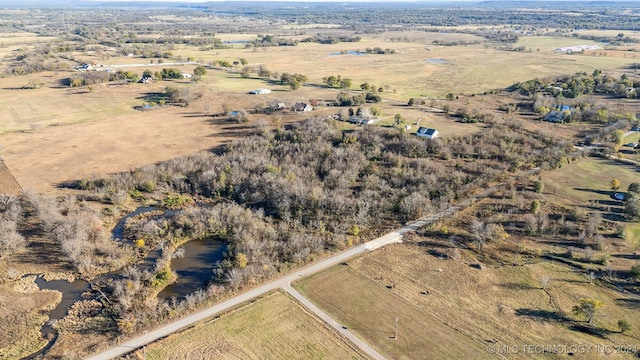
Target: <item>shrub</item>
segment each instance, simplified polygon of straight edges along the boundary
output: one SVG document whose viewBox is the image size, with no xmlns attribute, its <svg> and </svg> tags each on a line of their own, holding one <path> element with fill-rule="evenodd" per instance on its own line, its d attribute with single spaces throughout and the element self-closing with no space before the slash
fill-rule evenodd
<svg viewBox="0 0 640 360">
<path fill-rule="evenodd" d="M 636 278 L 640 278 L 640 264 L 635 264 L 637 265 L 632 266 L 631 270 L 631 274 Z"/>
<path fill-rule="evenodd" d="M 533 200 L 531 203 L 530 207 L 531 213 L 535 214 L 539 214 L 538 213 L 540 209 L 540 202 L 536 200 Z"/>
<path fill-rule="evenodd" d="M 624 333 L 630 330 L 631 329 L 631 325 L 628 321 L 624 320 L 619 320 L 617 323 L 621 333 Z"/>
<path fill-rule="evenodd" d="M 542 181 L 538 180 L 534 182 L 534 189 L 536 193 L 542 193 L 542 192 L 544 188 L 544 183 Z"/>
<path fill-rule="evenodd" d="M 155 185 L 151 180 L 150 182 L 149 180 L 144 182 L 138 186 L 138 190 L 142 192 L 146 192 L 149 193 L 154 191 L 155 189 Z"/>
</svg>

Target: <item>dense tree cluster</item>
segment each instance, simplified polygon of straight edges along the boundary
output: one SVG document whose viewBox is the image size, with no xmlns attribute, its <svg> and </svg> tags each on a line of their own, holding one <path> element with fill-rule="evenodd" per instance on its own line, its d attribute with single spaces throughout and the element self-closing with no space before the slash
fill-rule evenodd
<svg viewBox="0 0 640 360">
<path fill-rule="evenodd" d="M 19 198 L 1 193 L 0 198 L 0 258 L 11 255 L 15 252 L 23 248 L 26 244 L 24 236 L 20 233 L 19 228 L 24 217 L 22 205 Z"/>
<path fill-rule="evenodd" d="M 3 72 L 7 75 L 24 75 L 51 70 L 66 70 L 72 68 L 74 63 L 67 59 L 69 52 L 75 49 L 70 43 L 62 42 L 50 44 L 39 44 L 30 49 L 18 49 L 17 53 Z"/>
<path fill-rule="evenodd" d="M 258 35 L 257 39 L 251 40 L 247 45 L 249 48 L 250 46 L 257 47 L 284 46 L 295 46 L 298 44 L 298 40 L 286 39 L 281 37 L 270 35 Z"/>
<path fill-rule="evenodd" d="M 325 77 L 322 78 L 324 84 L 331 88 L 336 88 L 347 89 L 351 88 L 352 84 L 352 80 L 348 78 L 342 78 L 340 74 L 336 76 L 332 75 L 331 76 Z"/>
<path fill-rule="evenodd" d="M 311 42 L 323 44 L 336 44 L 342 42 L 358 42 L 362 39 L 358 36 L 345 35 L 323 34 L 317 34 L 317 35 L 303 39 L 302 38 L 301 42 Z"/>
<path fill-rule="evenodd" d="M 296 90 L 302 86 L 308 79 L 305 75 L 300 74 L 296 74 L 284 73 L 280 76 L 280 81 L 282 85 L 284 85 L 289 86 L 292 90 Z"/>
<path fill-rule="evenodd" d="M 552 95 L 557 98 L 563 98 L 568 97 L 573 98 L 577 98 L 585 94 L 601 93 L 630 98 L 640 98 L 640 78 L 631 79 L 628 75 L 624 74 L 618 78 L 604 74 L 600 70 L 595 70 L 591 75 L 584 72 L 579 72 L 571 76 L 564 76 L 555 78 L 539 79 L 534 79 L 512 85 L 511 90 L 518 90 L 525 94 L 532 95 L 539 93 L 543 93 Z"/>
<path fill-rule="evenodd" d="M 495 125 L 483 133 L 437 141 L 423 139 L 397 132 L 368 126 L 357 132 L 343 133 L 324 120 L 310 120 L 261 136 L 254 136 L 231 143 L 221 155 L 205 153 L 173 160 L 97 181 L 84 182 L 83 186 L 105 195 L 116 191 L 125 193 L 149 183 L 156 194 L 179 192 L 220 203 L 212 207 L 194 208 L 171 217 L 151 218 L 131 229 L 134 238 L 142 238 L 151 243 L 166 239 L 217 236 L 230 244 L 229 260 L 219 278 L 230 283 L 266 275 L 265 269 L 276 269 L 281 264 L 302 261 L 309 255 L 328 248 L 343 248 L 354 231 L 374 227 L 383 220 L 404 221 L 424 216 L 482 187 L 489 181 L 499 178 L 509 171 L 552 166 L 564 162 L 572 146 L 541 135 L 526 133 L 515 126 Z M 242 269 L 233 265 L 239 252 L 247 256 L 249 265 Z"/>
<path fill-rule="evenodd" d="M 340 106 L 356 106 L 364 104 L 366 101 L 366 93 L 359 93 L 353 94 L 349 92 L 340 92 L 337 96 L 337 101 Z"/>
<path fill-rule="evenodd" d="M 81 276 L 90 276 L 124 266 L 126 259 L 130 254 L 125 246 L 113 240 L 109 231 L 104 227 L 100 214 L 84 203 L 71 196 L 66 197 L 59 201 L 29 192 L 19 197 L 0 195 L 0 257 L 19 251 L 40 236 L 49 239 L 55 248 L 48 248 L 50 252 L 61 252 Z"/>
</svg>

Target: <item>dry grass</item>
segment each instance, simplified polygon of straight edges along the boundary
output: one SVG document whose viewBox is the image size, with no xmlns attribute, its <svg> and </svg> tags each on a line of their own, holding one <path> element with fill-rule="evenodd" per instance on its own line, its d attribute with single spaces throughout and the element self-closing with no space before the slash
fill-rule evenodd
<svg viewBox="0 0 640 360">
<path fill-rule="evenodd" d="M 13 176 L 9 169 L 6 166 L 0 158 L 0 193 L 11 194 L 15 195 L 21 192 L 21 188 L 19 184 Z"/>
<path fill-rule="evenodd" d="M 203 51 L 195 47 L 183 46 L 175 48 L 174 53 L 185 58 L 191 57 L 207 63 L 214 60 L 232 61 L 239 58 L 246 58 L 250 65 L 265 64 L 271 71 L 306 74 L 311 83 L 320 84 L 324 76 L 339 75 L 353 79 L 355 86 L 366 81 L 380 86 L 388 85 L 391 92 L 387 97 L 404 101 L 411 97 L 424 96 L 441 97 L 450 92 L 457 93 L 481 92 L 490 89 L 506 87 L 518 81 L 524 81 L 530 78 L 569 74 L 579 71 L 610 70 L 634 63 L 637 59 L 618 56 L 592 56 L 555 54 L 551 51 L 562 44 L 585 43 L 571 38 L 539 37 L 523 38 L 521 45 L 542 50 L 525 53 L 495 50 L 493 45 L 487 45 L 482 38 L 468 34 L 450 34 L 410 31 L 398 33 L 388 33 L 372 36 L 363 36 L 360 42 L 325 45 L 312 43 L 302 43 L 294 47 L 275 47 L 259 49 L 238 47 L 208 51 Z M 394 49 L 397 54 L 356 56 L 348 55 L 329 55 L 335 52 L 366 49 L 375 47 Z M 434 46 L 432 41 L 480 41 L 480 44 L 464 46 Z M 424 61 L 429 58 L 447 59 L 447 64 L 432 64 Z M 226 35 L 224 39 L 232 40 L 248 38 Z M 391 38 L 405 38 L 409 41 L 391 41 Z M 115 63 L 123 60 L 115 58 L 109 61 Z"/>
<path fill-rule="evenodd" d="M 38 291 L 34 283 L 34 277 L 28 277 L 16 282 L 5 283 L 0 285 L 0 324 L 4 324 L 0 328 L 0 359 L 12 359 L 21 358 L 38 350 L 47 343 L 40 334 L 40 328 L 49 318 L 41 313 L 54 308 L 61 299 L 61 293 L 52 291 Z"/>
<path fill-rule="evenodd" d="M 206 64 L 214 60 L 235 60 L 246 57 L 250 65 L 264 64 L 272 71 L 306 74 L 311 84 L 293 92 L 280 85 L 257 79 L 241 79 L 237 72 L 210 70 L 199 85 L 205 89 L 205 97 L 186 108 L 171 107 L 144 113 L 132 108 L 141 105 L 150 93 L 162 92 L 171 82 L 161 82 L 149 85 L 97 85 L 91 90 L 60 87 L 60 81 L 73 72 L 47 72 L 21 77 L 0 78 L 0 106 L 3 110 L 0 132 L 5 132 L 0 153 L 21 186 L 44 192 L 54 192 L 57 184 L 93 175 L 102 175 L 213 148 L 238 136 L 245 136 L 257 123 L 271 123 L 271 115 L 253 115 L 250 123 L 237 126 L 206 116 L 221 111 L 224 103 L 236 108 L 251 108 L 280 100 L 287 102 L 306 101 L 311 98 L 334 100 L 338 91 L 316 86 L 327 75 L 339 75 L 353 79 L 354 89 L 364 82 L 386 87 L 383 97 L 398 101 L 379 104 L 386 117 L 400 112 L 412 125 L 420 119 L 420 125 L 438 128 L 443 135 L 462 135 L 479 131 L 479 126 L 457 123 L 442 115 L 404 106 L 410 97 L 441 96 L 450 92 L 480 92 L 536 77 L 573 73 L 580 70 L 620 68 L 634 59 L 549 54 L 543 51 L 528 54 L 496 50 L 483 44 L 466 46 L 431 46 L 433 41 L 474 41 L 479 39 L 473 35 L 432 33 L 416 31 L 362 37 L 362 42 L 327 45 L 304 43 L 294 47 L 267 48 L 260 50 L 237 48 L 202 51 L 195 47 L 177 46 L 173 53 L 185 59 L 191 56 Z M 108 58 L 77 53 L 77 60 L 109 65 L 145 63 L 147 59 L 120 57 Z M 396 49 L 397 54 L 356 56 L 328 54 L 345 50 L 361 50 L 376 47 Z M 42 80 L 46 86 L 36 90 L 18 90 L 32 79 Z M 248 96 L 246 91 L 266 86 L 274 91 L 267 96 Z M 168 64 L 153 67 L 149 65 L 126 68 L 140 73 L 147 68 L 158 70 L 164 67 L 175 67 Z M 253 34 L 225 34 L 224 40 L 251 39 Z M 297 121 L 312 114 L 282 116 L 282 122 Z M 426 58 L 441 58 L 447 60 L 446 64 L 425 63 Z M 326 109 L 311 115 L 331 114 L 346 109 Z M 490 100 L 483 105 L 472 100 L 469 106 L 481 105 L 490 108 L 496 104 Z M 186 72 L 191 72 L 194 65 L 178 66 Z M 466 104 L 452 103 L 452 111 Z M 392 37 L 405 38 L 409 41 L 391 41 Z M 188 86 L 183 80 L 179 85 Z"/>
<path fill-rule="evenodd" d="M 477 260 L 472 252 L 462 252 L 462 260 L 442 260 L 427 253 L 436 243 L 427 238 L 418 238 L 417 242 L 394 245 L 350 261 L 347 266 L 337 267 L 300 283 L 306 294 L 329 313 L 389 356 L 395 358 L 421 358 L 437 356 L 444 358 L 460 358 L 461 351 L 469 358 L 490 357 L 489 346 L 497 345 L 520 346 L 527 344 L 536 345 L 638 345 L 640 329 L 635 328 L 626 334 L 618 334 L 616 322 L 622 318 L 636 325 L 640 320 L 635 297 L 588 283 L 584 276 L 565 266 L 547 262 L 533 263 L 523 266 L 484 267 L 482 271 L 469 266 Z M 567 315 L 570 319 L 572 306 L 585 296 L 603 301 L 605 305 L 596 316 L 596 324 L 605 330 L 606 337 L 602 338 L 569 329 L 569 321 L 555 319 Z M 510 354 L 507 358 L 564 358 L 565 354 L 524 354 L 521 350 L 520 354 Z M 402 346 L 387 338 L 393 333 L 393 318 L 399 314 L 400 321 L 399 340 L 404 340 Z M 538 279 L 544 276 L 550 277 L 548 292 L 543 291 Z M 577 354 L 575 358 L 588 359 L 596 355 L 594 348 L 589 354 Z M 623 355 L 615 354 L 610 358 L 627 358 Z"/>
<path fill-rule="evenodd" d="M 293 300 L 281 293 L 273 293 L 213 320 L 197 325 L 193 328 L 173 335 L 148 346 L 146 353 L 147 359 L 202 359 L 206 358 L 229 359 L 360 359 L 364 358 L 335 333 L 311 315 Z M 144 351 L 138 351 L 136 355 L 141 356 Z"/>
<path fill-rule="evenodd" d="M 267 98 L 252 97 L 244 92 L 219 91 L 210 87 L 202 100 L 187 108 L 169 106 L 161 109 L 143 112 L 133 109 L 133 105 L 141 105 L 146 93 L 163 91 L 169 83 L 148 85 L 136 84 L 117 86 L 107 85 L 98 87 L 91 93 L 76 90 L 44 88 L 39 90 L 9 90 L 18 97 L 0 97 L 0 105 L 10 110 L 2 123 L 6 127 L 26 130 L 4 134 L 0 155 L 23 188 L 52 193 L 58 184 L 94 175 L 102 176 L 109 173 L 124 171 L 147 164 L 214 148 L 235 138 L 255 131 L 255 125 L 261 122 L 270 123 L 268 115 L 252 115 L 250 123 L 236 124 L 222 118 L 214 118 L 208 115 L 221 112 L 224 103 L 241 108 L 251 108 L 255 102 L 267 102 Z M 304 115 L 288 114 L 282 116 L 282 123 L 302 120 Z M 42 95 L 42 100 L 33 101 L 34 94 Z M 45 126 L 53 121 L 62 126 Z M 0 81 L 17 81 L 12 78 Z M 48 120 L 45 114 L 56 119 Z M 33 124 L 35 130 L 27 130 Z M 20 82 L 27 82 L 22 77 Z"/>
<path fill-rule="evenodd" d="M 572 205 L 586 206 L 591 202 L 610 202 L 612 206 L 621 206 L 622 203 L 612 198 L 614 192 L 610 187 L 610 182 L 615 178 L 621 181 L 620 191 L 625 192 L 630 183 L 638 181 L 637 172 L 637 167 L 610 160 L 598 158 L 583 158 L 570 164 L 563 168 L 546 173 L 542 178 L 545 184 L 545 197 L 557 203 Z"/>
<path fill-rule="evenodd" d="M 368 273 L 353 268 L 349 266 L 340 266 L 302 281 L 297 286 L 303 293 L 340 322 L 385 355 L 395 359 L 413 359 L 424 358 L 437 359 L 472 358 L 477 359 L 493 357 L 484 351 L 482 343 L 459 332 L 446 321 L 427 307 L 421 308 L 403 298 L 403 294 L 385 287 L 396 285 L 385 280 L 377 282 L 373 278 L 380 278 L 379 274 L 372 278 Z M 395 320 L 398 316 L 398 338 L 394 340 L 395 332 Z M 419 264 L 414 261 L 413 266 Z"/>
</svg>

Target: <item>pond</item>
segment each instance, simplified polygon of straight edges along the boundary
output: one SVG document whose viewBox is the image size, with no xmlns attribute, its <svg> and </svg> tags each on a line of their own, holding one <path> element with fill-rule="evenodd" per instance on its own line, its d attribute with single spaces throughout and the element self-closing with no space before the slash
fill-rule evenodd
<svg viewBox="0 0 640 360">
<path fill-rule="evenodd" d="M 227 41 L 222 41 L 223 44 L 246 44 L 250 42 L 247 40 L 229 40 Z"/>
<path fill-rule="evenodd" d="M 183 246 L 184 257 L 173 259 L 171 263 L 171 268 L 177 275 L 176 282 L 161 291 L 158 297 L 164 299 L 175 297 L 179 299 L 201 288 L 206 288 L 213 275 L 213 271 L 223 258 L 227 246 L 224 242 L 211 239 L 190 241 Z M 64 280 L 55 280 L 47 281 L 39 275 L 36 279 L 36 283 L 40 289 L 56 290 L 62 292 L 62 302 L 49 313 L 50 320 L 59 320 L 65 317 L 73 303 L 81 299 L 82 293 L 91 289 L 91 283 L 80 279 L 71 282 Z M 179 212 L 175 210 L 165 210 L 154 207 L 140 207 L 126 215 L 118 222 L 112 231 L 112 237 L 116 240 L 124 240 L 124 230 L 127 219 L 142 213 L 158 210 L 164 210 L 164 216 L 169 216 Z M 32 359 L 42 356 L 55 342 L 57 338 L 57 333 L 47 322 L 41 329 L 42 335 L 50 341 L 45 347 L 22 359 Z M 162 253 L 160 249 L 152 249 L 138 266 L 142 269 L 152 271 L 158 259 Z M 99 282 L 120 276 L 120 270 L 100 276 L 92 282 Z"/>
<path fill-rule="evenodd" d="M 124 230 L 126 222 L 131 217 L 144 213 L 157 210 L 161 210 L 159 208 L 148 206 L 142 206 L 137 208 L 132 212 L 126 215 L 120 219 L 112 231 L 112 237 L 117 240 L 124 240 Z"/>
<path fill-rule="evenodd" d="M 171 261 L 171 268 L 177 275 L 177 282 L 168 286 L 159 293 L 158 298 L 163 299 L 174 297 L 179 299 L 199 289 L 206 288 L 213 275 L 213 271 L 223 259 L 226 246 L 224 242 L 210 239 L 190 241 L 183 246 L 184 254 L 181 258 L 176 258 Z"/>
<path fill-rule="evenodd" d="M 327 55 L 332 56 L 347 55 L 360 56 L 365 56 L 366 54 L 365 52 L 353 51 L 341 51 L 337 52 L 332 52 Z"/>
<path fill-rule="evenodd" d="M 430 59 L 426 59 L 425 62 L 430 63 L 434 63 L 441 64 L 448 63 L 448 61 L 444 59 L 434 58 L 428 58 Z"/>
</svg>

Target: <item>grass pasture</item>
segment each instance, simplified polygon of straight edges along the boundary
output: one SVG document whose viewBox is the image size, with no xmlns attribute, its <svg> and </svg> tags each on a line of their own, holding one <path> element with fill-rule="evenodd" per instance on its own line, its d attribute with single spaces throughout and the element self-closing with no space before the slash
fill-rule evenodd
<svg viewBox="0 0 640 360">
<path fill-rule="evenodd" d="M 385 96 L 392 99 L 404 101 L 411 97 L 427 96 L 442 97 L 448 93 L 471 93 L 506 87 L 516 82 L 528 80 L 532 78 L 571 74 L 579 71 L 608 70 L 619 68 L 634 63 L 638 59 L 606 56 L 566 55 L 551 52 L 558 47 L 591 42 L 572 38 L 540 37 L 524 37 L 519 44 L 534 50 L 530 53 L 496 50 L 495 46 L 472 34 L 463 34 L 410 31 L 403 32 L 364 36 L 360 42 L 331 44 L 301 43 L 293 47 L 245 48 L 237 45 L 230 49 L 203 50 L 194 46 L 177 46 L 173 51 L 176 56 L 196 59 L 204 63 L 219 60 L 233 61 L 242 58 L 247 59 L 250 66 L 265 65 L 272 71 L 305 74 L 311 84 L 322 84 L 322 78 L 331 75 L 339 75 L 352 79 L 355 88 L 361 83 L 368 82 L 381 86 L 388 85 L 389 91 Z M 343 51 L 360 51 L 376 47 L 396 50 L 395 54 L 380 55 L 368 54 L 364 56 L 345 55 L 331 55 Z M 467 42 L 480 41 L 480 44 L 452 46 L 433 45 L 433 41 L 448 42 L 460 41 Z M 227 41 L 249 39 L 244 36 L 225 34 L 222 38 Z M 430 58 L 444 59 L 448 63 L 438 64 L 425 62 Z M 123 58 L 112 58 L 106 64 L 122 62 Z M 145 59 L 127 59 L 132 62 Z M 95 62 L 103 62 L 96 57 Z M 85 57 L 88 62 L 92 57 Z"/>
<path fill-rule="evenodd" d="M 493 357 L 484 351 L 482 344 L 460 333 L 440 320 L 430 311 L 417 307 L 375 281 L 368 276 L 348 266 L 339 266 L 299 282 L 296 286 L 300 291 L 331 315 L 335 319 L 370 344 L 384 355 L 394 359 L 453 359 L 469 358 L 480 359 Z M 394 340 L 395 332 L 395 320 L 398 316 L 398 338 Z"/>
<path fill-rule="evenodd" d="M 14 54 L 20 49 L 24 49 L 33 47 L 33 45 L 57 41 L 60 39 L 53 37 L 41 36 L 35 33 L 27 32 L 16 32 L 14 33 L 11 32 L 7 33 L 0 33 L 0 58 Z M 0 68 L 2 68 L 1 64 Z"/>
<path fill-rule="evenodd" d="M 244 57 L 252 67 L 263 64 L 271 71 L 305 74 L 309 79 L 308 85 L 294 92 L 274 81 L 240 78 L 238 66 L 231 71 L 210 69 L 197 85 L 186 81 L 168 82 L 164 81 L 146 85 L 117 83 L 97 85 L 90 88 L 67 88 L 61 83 L 74 72 L 56 71 L 0 79 L 0 108 L 3 114 L 0 124 L 0 133 L 4 133 L 0 154 L 22 187 L 49 192 L 52 185 L 92 175 L 119 171 L 215 147 L 236 136 L 243 136 L 254 128 L 248 124 L 236 126 L 213 119 L 207 115 L 221 112 L 224 104 L 237 108 L 251 109 L 275 102 L 307 101 L 312 98 L 334 100 L 339 90 L 323 88 L 322 77 L 337 75 L 352 79 L 354 88 L 365 82 L 384 88 L 383 97 L 390 101 L 379 104 L 386 118 L 380 125 L 389 125 L 396 113 L 402 114 L 410 125 L 437 127 L 443 136 L 468 134 L 480 130 L 479 126 L 457 123 L 443 115 L 405 106 L 410 97 L 442 97 L 448 93 L 475 93 L 503 87 L 532 78 L 574 73 L 580 71 L 618 69 L 638 61 L 630 58 L 555 54 L 548 50 L 581 39 L 546 37 L 524 37 L 520 40 L 528 47 L 540 47 L 541 51 L 526 53 L 496 50 L 494 46 L 471 34 L 403 31 L 362 36 L 361 42 L 331 44 L 301 43 L 297 46 L 272 47 L 255 49 L 236 46 L 230 49 L 203 50 L 195 46 L 176 45 L 173 54 L 183 59 L 192 58 L 207 64 L 215 60 L 234 61 Z M 134 108 L 162 92 L 167 86 L 197 86 L 203 88 L 205 95 L 187 108 L 171 107 L 142 113 Z M 190 73 L 196 65 L 171 65 L 171 59 L 164 64 L 146 64 L 151 59 L 117 56 L 107 58 L 87 52 L 74 54 L 76 61 L 114 66 L 141 73 L 146 69 L 159 70 L 164 67 L 175 67 Z M 311 116 L 331 115 L 347 108 L 328 108 L 314 113 L 282 116 L 281 122 L 295 121 Z M 341 52 L 375 47 L 394 49 L 395 54 L 331 55 Z M 0 34 L 0 40 L 13 41 L 32 40 L 32 33 Z M 224 34 L 223 41 L 250 40 L 254 34 Z M 433 42 L 480 41 L 480 44 L 461 46 L 438 46 Z M 246 91 L 264 87 L 274 90 L 268 96 L 249 96 Z M 270 123 L 274 120 L 268 115 L 253 115 L 250 124 Z M 44 87 L 33 90 L 21 89 L 32 80 L 43 81 Z M 465 105 L 457 102 L 449 104 L 453 110 Z M 443 59 L 446 63 L 431 63 L 427 59 Z M 69 124 L 76 124 L 71 128 L 56 126 Z M 327 27 L 318 31 L 338 31 Z"/>
<path fill-rule="evenodd" d="M 638 170 L 636 166 L 624 164 L 616 161 L 598 158 L 584 158 L 574 162 L 561 169 L 545 173 L 542 178 L 545 184 L 544 196 L 554 202 L 569 205 L 587 206 L 591 202 L 606 204 L 613 206 L 621 206 L 621 203 L 612 198 L 614 191 L 610 187 L 610 182 L 616 177 L 620 182 L 620 191 L 625 192 L 630 183 L 638 181 Z"/>
<path fill-rule="evenodd" d="M 428 249 L 441 246 L 427 238 L 419 237 L 403 244 L 393 245 L 352 260 L 345 264 L 304 280 L 298 285 L 308 297 L 339 321 L 391 358 L 444 358 L 493 358 L 492 349 L 505 345 L 519 352 L 501 353 L 509 359 L 562 359 L 568 356 L 567 352 L 555 354 L 525 351 L 524 345 L 578 345 L 593 346 L 589 353 L 577 353 L 571 358 L 590 359 L 603 354 L 598 354 L 595 345 L 616 345 L 639 346 L 640 329 L 635 328 L 624 335 L 618 332 L 616 322 L 622 318 L 636 325 L 640 319 L 635 304 L 638 298 L 589 283 L 583 275 L 561 264 L 542 262 L 517 267 L 507 266 L 488 266 L 480 270 L 468 265 L 477 261 L 473 253 L 463 251 L 461 260 L 443 260 L 428 253 Z M 571 309 L 581 298 L 589 297 L 603 301 L 604 306 L 594 319 L 597 325 L 606 329 L 602 338 L 571 329 Z M 399 316 L 399 338 L 392 340 L 395 316 Z M 551 279 L 545 293 L 538 280 L 543 275 Z M 607 358 L 623 359 L 632 358 L 632 354 L 616 353 Z"/>
<path fill-rule="evenodd" d="M 170 336 L 148 346 L 146 353 L 147 359 L 202 359 L 206 358 L 227 359 L 358 359 L 364 358 L 342 339 L 285 294 L 278 292 L 266 296 L 213 320 L 197 325 L 193 328 Z M 141 356 L 143 351 L 136 352 Z"/>
</svg>

